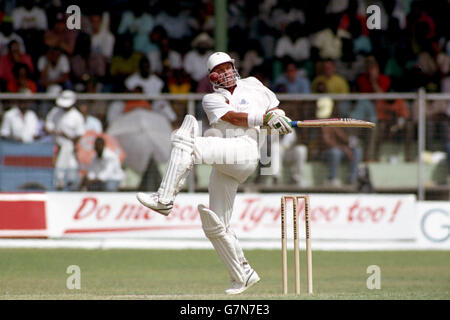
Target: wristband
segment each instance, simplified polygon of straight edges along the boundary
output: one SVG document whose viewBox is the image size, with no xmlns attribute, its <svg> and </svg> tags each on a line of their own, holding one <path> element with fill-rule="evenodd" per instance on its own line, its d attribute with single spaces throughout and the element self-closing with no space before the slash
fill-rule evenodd
<svg viewBox="0 0 450 320">
<path fill-rule="evenodd" d="M 263 117 L 264 113 L 252 112 L 250 113 L 248 113 L 247 119 L 249 128 L 250 127 L 254 127 L 263 125 Z"/>
</svg>

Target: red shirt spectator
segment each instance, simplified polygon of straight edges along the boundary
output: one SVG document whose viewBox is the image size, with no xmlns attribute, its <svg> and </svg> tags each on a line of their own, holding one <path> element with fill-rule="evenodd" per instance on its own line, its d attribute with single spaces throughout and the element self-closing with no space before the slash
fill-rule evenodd
<svg viewBox="0 0 450 320">
<path fill-rule="evenodd" d="M 35 82 L 31 80 L 28 68 L 25 64 L 18 63 L 13 67 L 14 78 L 7 82 L 7 91 L 14 93 L 20 92 L 24 92 L 28 90 L 33 93 L 37 93 L 37 86 Z"/>
<path fill-rule="evenodd" d="M 378 92 L 385 92 L 389 89 L 391 81 L 389 77 L 385 75 L 380 73 L 378 64 L 373 57 L 368 57 L 366 64 L 366 72 L 360 75 L 357 79 L 357 83 L 359 92 L 369 93 Z"/>
<path fill-rule="evenodd" d="M 9 48 L 8 53 L 0 57 L 0 78 L 8 82 L 9 81 L 14 79 L 13 68 L 16 63 L 21 63 L 26 65 L 31 73 L 35 72 L 31 57 L 27 54 L 21 52 L 19 43 L 16 41 L 11 41 L 8 46 Z"/>
</svg>

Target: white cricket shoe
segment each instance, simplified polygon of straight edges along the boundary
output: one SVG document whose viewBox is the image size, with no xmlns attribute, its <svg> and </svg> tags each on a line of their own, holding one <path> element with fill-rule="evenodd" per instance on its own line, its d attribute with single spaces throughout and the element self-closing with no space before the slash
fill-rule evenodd
<svg viewBox="0 0 450 320">
<path fill-rule="evenodd" d="M 173 207 L 173 202 L 166 204 L 159 202 L 159 197 L 158 193 L 154 193 L 148 194 L 141 192 L 140 192 L 136 194 L 136 196 L 137 200 L 143 205 L 165 216 L 169 215 Z"/>
<path fill-rule="evenodd" d="M 258 275 L 255 270 L 251 269 L 247 272 L 248 275 L 244 283 L 240 283 L 235 281 L 232 282 L 232 285 L 229 289 L 225 290 L 225 293 L 231 295 L 239 294 L 243 292 L 249 288 L 253 285 L 260 281 L 260 277 Z"/>
</svg>

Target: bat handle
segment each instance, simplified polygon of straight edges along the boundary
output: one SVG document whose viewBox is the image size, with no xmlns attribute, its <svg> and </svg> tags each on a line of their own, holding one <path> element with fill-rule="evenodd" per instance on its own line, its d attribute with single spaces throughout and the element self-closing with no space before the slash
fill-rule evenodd
<svg viewBox="0 0 450 320">
<path fill-rule="evenodd" d="M 298 122 L 296 121 L 290 121 L 290 123 L 291 127 L 295 127 L 293 128 L 298 127 Z"/>
</svg>

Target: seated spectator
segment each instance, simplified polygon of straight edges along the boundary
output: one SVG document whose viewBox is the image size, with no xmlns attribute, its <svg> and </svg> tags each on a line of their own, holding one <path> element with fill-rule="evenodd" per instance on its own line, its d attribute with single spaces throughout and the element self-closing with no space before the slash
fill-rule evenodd
<svg viewBox="0 0 450 320">
<path fill-rule="evenodd" d="M 190 76 L 196 84 L 206 75 L 208 74 L 206 67 L 207 60 L 212 53 L 212 49 L 214 45 L 214 41 L 207 33 L 203 33 L 195 37 L 191 44 L 193 48 L 185 56 L 183 65 L 185 70 Z"/>
<path fill-rule="evenodd" d="M 97 137 L 94 143 L 95 155 L 91 163 L 88 168 L 87 173 L 82 183 L 82 189 L 86 188 L 89 191 L 102 191 L 115 192 L 119 190 L 120 184 L 125 177 L 125 175 L 121 167 L 119 156 L 115 153 L 107 148 L 105 144 L 105 140 L 101 137 Z"/>
<path fill-rule="evenodd" d="M 323 29 L 318 31 L 311 35 L 311 47 L 318 50 L 318 54 L 321 59 L 329 59 L 336 60 L 341 58 L 342 52 L 342 42 L 341 38 L 337 34 L 337 27 L 332 19 L 330 19 L 327 26 Z"/>
<path fill-rule="evenodd" d="M 159 48 L 148 53 L 147 57 L 150 62 L 152 72 L 157 74 L 163 77 L 169 70 L 182 68 L 183 64 L 182 57 L 179 52 L 175 51 L 171 46 L 170 41 L 167 37 L 161 37 L 155 42 Z"/>
<path fill-rule="evenodd" d="M 375 160 L 380 162 L 381 144 L 388 141 L 399 142 L 404 145 L 405 151 L 405 161 L 412 161 L 411 146 L 413 135 L 413 126 L 411 120 L 410 112 L 408 104 L 405 100 L 401 99 L 395 100 L 378 100 L 376 106 L 378 121 L 377 130 L 378 128 L 377 137 L 377 141 L 375 149 Z"/>
<path fill-rule="evenodd" d="M 242 78 L 246 77 L 251 76 L 250 72 L 256 67 L 261 66 L 264 62 L 264 52 L 258 40 L 253 39 L 248 42 L 248 50 L 246 51 L 240 64 L 240 73 Z"/>
<path fill-rule="evenodd" d="M 426 78 L 425 86 L 428 92 L 438 92 L 440 91 L 442 79 L 446 77 L 449 73 L 450 69 L 450 57 L 444 52 L 436 39 L 434 39 L 426 45 L 425 50 L 419 53 L 418 60 L 417 62 Z"/>
<path fill-rule="evenodd" d="M 123 92 L 125 89 L 124 82 L 126 78 L 135 73 L 139 70 L 139 63 L 143 54 L 133 50 L 132 38 L 130 35 L 126 34 L 116 41 L 116 52 L 111 61 L 110 70 L 110 74 L 113 87 L 113 91 L 118 92 Z"/>
<path fill-rule="evenodd" d="M 22 0 L 22 6 L 15 8 L 12 12 L 12 18 L 14 22 L 14 30 L 45 30 L 48 28 L 47 21 L 47 17 L 45 11 L 37 6 L 35 0 Z"/>
<path fill-rule="evenodd" d="M 133 50 L 146 54 L 154 49 L 149 41 L 148 35 L 152 30 L 155 25 L 154 18 L 147 11 L 148 8 L 145 2 L 138 1 L 130 5 L 131 9 L 124 12 L 121 16 L 121 20 L 119 26 L 117 30 L 118 34 L 131 34 L 133 38 Z"/>
<path fill-rule="evenodd" d="M 289 176 L 292 180 L 288 182 L 293 182 L 300 187 L 307 187 L 308 185 L 304 175 L 305 167 L 307 161 L 308 155 L 308 149 L 304 141 L 301 141 L 300 136 L 295 130 L 292 134 L 284 135 L 280 140 L 280 166 L 278 174 L 278 178 L 282 174 L 283 168 L 286 165 L 289 171 Z"/>
<path fill-rule="evenodd" d="M 38 118 L 34 111 L 30 110 L 31 101 L 20 101 L 17 105 L 12 107 L 11 109 L 4 113 L 0 132 L 3 139 L 8 139 L 24 143 L 31 143 L 39 137 L 39 123 Z"/>
<path fill-rule="evenodd" d="M 91 40 L 89 35 L 85 33 L 80 33 L 77 39 L 74 55 L 70 58 L 72 74 L 72 82 L 78 92 L 86 91 L 87 82 L 93 80 L 95 81 L 100 79 L 105 76 L 106 66 L 105 61 L 101 55 L 91 51 Z"/>
<path fill-rule="evenodd" d="M 192 32 L 189 26 L 189 17 L 187 13 L 182 10 L 181 5 L 178 1 L 172 1 L 168 2 L 162 2 L 163 10 L 158 13 L 155 17 L 155 25 L 161 25 L 167 32 L 169 38 L 174 39 L 179 46 L 176 49 L 181 52 L 187 44 L 185 40 L 190 38 L 192 36 Z"/>
<path fill-rule="evenodd" d="M 7 16 L 4 16 L 1 22 L 0 27 L 0 56 L 6 54 L 9 50 L 9 45 L 14 39 L 19 45 L 20 53 L 25 53 L 26 49 L 22 37 L 13 31 L 13 23 L 11 17 Z"/>
<path fill-rule="evenodd" d="M 213 35 L 215 25 L 214 14 L 214 7 L 212 2 L 202 1 L 195 4 L 191 11 L 188 21 L 189 26 L 191 29 L 193 34 L 199 34 L 203 32 L 206 32 Z"/>
<path fill-rule="evenodd" d="M 79 31 L 75 29 L 71 30 L 66 27 L 66 15 L 61 12 L 57 14 L 55 23 L 52 29 L 47 31 L 44 36 L 44 42 L 46 46 L 51 47 L 56 47 L 60 49 L 65 55 L 71 56 L 75 48 L 76 40 Z"/>
<path fill-rule="evenodd" d="M 90 113 L 88 104 L 86 103 L 80 103 L 79 107 L 78 108 L 81 114 L 83 115 L 85 127 L 85 131 L 93 131 L 99 134 L 103 132 L 103 127 L 101 121 Z"/>
<path fill-rule="evenodd" d="M 378 122 L 376 110 L 375 106 L 372 101 L 368 100 L 358 100 L 356 101 L 341 101 L 338 105 L 339 113 L 342 117 L 362 120 L 369 121 L 374 123 Z M 355 130 L 349 130 L 350 133 L 351 131 L 356 138 L 364 143 L 364 155 L 363 160 L 366 162 L 374 161 L 374 150 L 377 137 L 377 129 L 369 130 L 362 128 L 352 128 Z"/>
<path fill-rule="evenodd" d="M 371 56 L 366 59 L 366 72 L 358 76 L 357 81 L 358 91 L 364 93 L 387 92 L 390 86 L 390 78 L 384 74 L 380 73 L 379 66 L 377 62 L 373 56 Z"/>
<path fill-rule="evenodd" d="M 79 171 L 79 164 L 75 152 L 75 144 L 85 132 L 85 121 L 82 115 L 76 106 L 76 96 L 74 92 L 69 90 L 64 90 L 56 100 L 56 105 L 63 109 L 63 113 L 56 123 L 56 127 L 53 132 L 55 136 L 58 147 L 58 152 L 55 165 L 55 172 L 56 186 L 57 190 L 72 191 L 78 190 L 80 179 L 78 169 Z"/>
<path fill-rule="evenodd" d="M 14 29 L 23 39 L 28 53 L 33 56 L 33 61 L 36 61 L 38 57 L 44 53 L 42 43 L 44 34 L 48 27 L 47 15 L 44 9 L 37 6 L 37 1 L 33 0 L 23 0 L 22 6 L 15 8 L 12 12 L 12 16 Z"/>
<path fill-rule="evenodd" d="M 20 63 L 15 63 L 13 70 L 14 78 L 7 82 L 7 91 L 14 93 L 21 92 L 28 90 L 33 93 L 37 93 L 37 86 L 35 82 L 31 80 L 31 76 L 27 65 Z"/>
<path fill-rule="evenodd" d="M 290 23 L 286 28 L 285 34 L 278 40 L 276 44 L 275 55 L 279 60 L 285 57 L 289 57 L 297 62 L 302 62 L 310 58 L 310 42 L 305 31 L 305 26 L 300 23 L 300 22 L 296 21 Z"/>
<path fill-rule="evenodd" d="M 356 186 L 358 174 L 358 167 L 362 157 L 362 151 L 360 146 L 358 146 L 356 140 L 348 136 L 348 135 L 344 129 L 337 127 L 321 127 L 320 130 L 318 145 L 321 151 L 320 156 L 323 161 L 325 161 L 328 167 L 328 179 L 326 183 L 334 187 L 340 186 L 341 182 L 337 174 L 340 165 L 343 158 L 346 158 L 349 162 L 349 173 L 346 183 Z M 339 113 L 335 107 L 334 109 L 334 102 L 329 98 L 325 97 L 319 99 L 317 102 L 317 111 L 316 116 L 318 119 L 340 117 Z"/>
<path fill-rule="evenodd" d="M 109 62 L 113 55 L 114 46 L 115 42 L 115 38 L 113 34 L 107 29 L 102 28 L 102 17 L 100 13 L 94 13 L 90 15 L 90 21 L 92 29 L 91 40 L 91 51 L 95 53 L 100 54 L 104 59 L 105 63 Z"/>
<path fill-rule="evenodd" d="M 335 71 L 335 63 L 331 60 L 326 60 L 322 62 L 322 73 L 315 77 L 311 85 L 312 92 L 317 92 L 317 86 L 320 82 L 324 82 L 326 86 L 327 93 L 349 93 L 350 90 L 348 82 L 342 76 L 338 75 Z"/>
<path fill-rule="evenodd" d="M 150 73 L 150 65 L 149 61 L 146 57 L 142 57 L 141 61 L 139 63 L 139 71 L 129 76 L 125 81 L 125 85 L 128 91 L 135 89 L 137 87 L 142 87 L 144 94 L 160 94 L 164 87 L 164 83 L 159 77 L 154 74 Z M 166 116 L 170 121 L 174 121 L 176 118 L 176 116 L 170 105 L 167 101 L 161 100 L 157 100 L 152 102 L 152 110 L 159 112 Z"/>
<path fill-rule="evenodd" d="M 308 79 L 304 76 L 301 73 L 298 69 L 296 63 L 292 60 L 288 60 L 285 69 L 285 73 L 281 75 L 274 81 L 273 85 L 273 89 L 276 93 L 278 88 L 283 87 L 286 93 L 301 93 L 306 94 L 310 93 L 310 83 Z"/>
<path fill-rule="evenodd" d="M 150 105 L 149 101 L 144 99 L 145 100 L 130 100 L 126 101 L 120 113 L 125 113 L 130 112 L 136 109 L 141 108 L 149 110 L 149 111 L 152 110 L 151 103 Z M 135 88 L 131 90 L 132 93 L 141 94 L 143 93 L 143 90 L 141 86 L 136 86 Z M 118 105 L 117 103 L 116 106 Z M 115 108 L 110 108 L 113 109 Z"/>
<path fill-rule="evenodd" d="M 58 85 L 65 89 L 70 89 L 72 85 L 69 78 L 70 72 L 70 65 L 69 60 L 66 55 L 62 53 L 58 47 L 49 47 L 46 54 L 39 58 L 37 68 L 40 73 L 40 77 L 39 84 L 42 90 L 45 91 L 52 85 Z"/>
<path fill-rule="evenodd" d="M 8 46 L 8 52 L 0 57 L 0 79 L 1 79 L 7 82 L 14 80 L 14 75 L 13 71 L 14 65 L 18 63 L 25 64 L 28 68 L 28 69 L 32 74 L 34 71 L 34 66 L 31 57 L 27 54 L 21 53 L 19 44 L 16 40 L 12 40 Z"/>
</svg>

